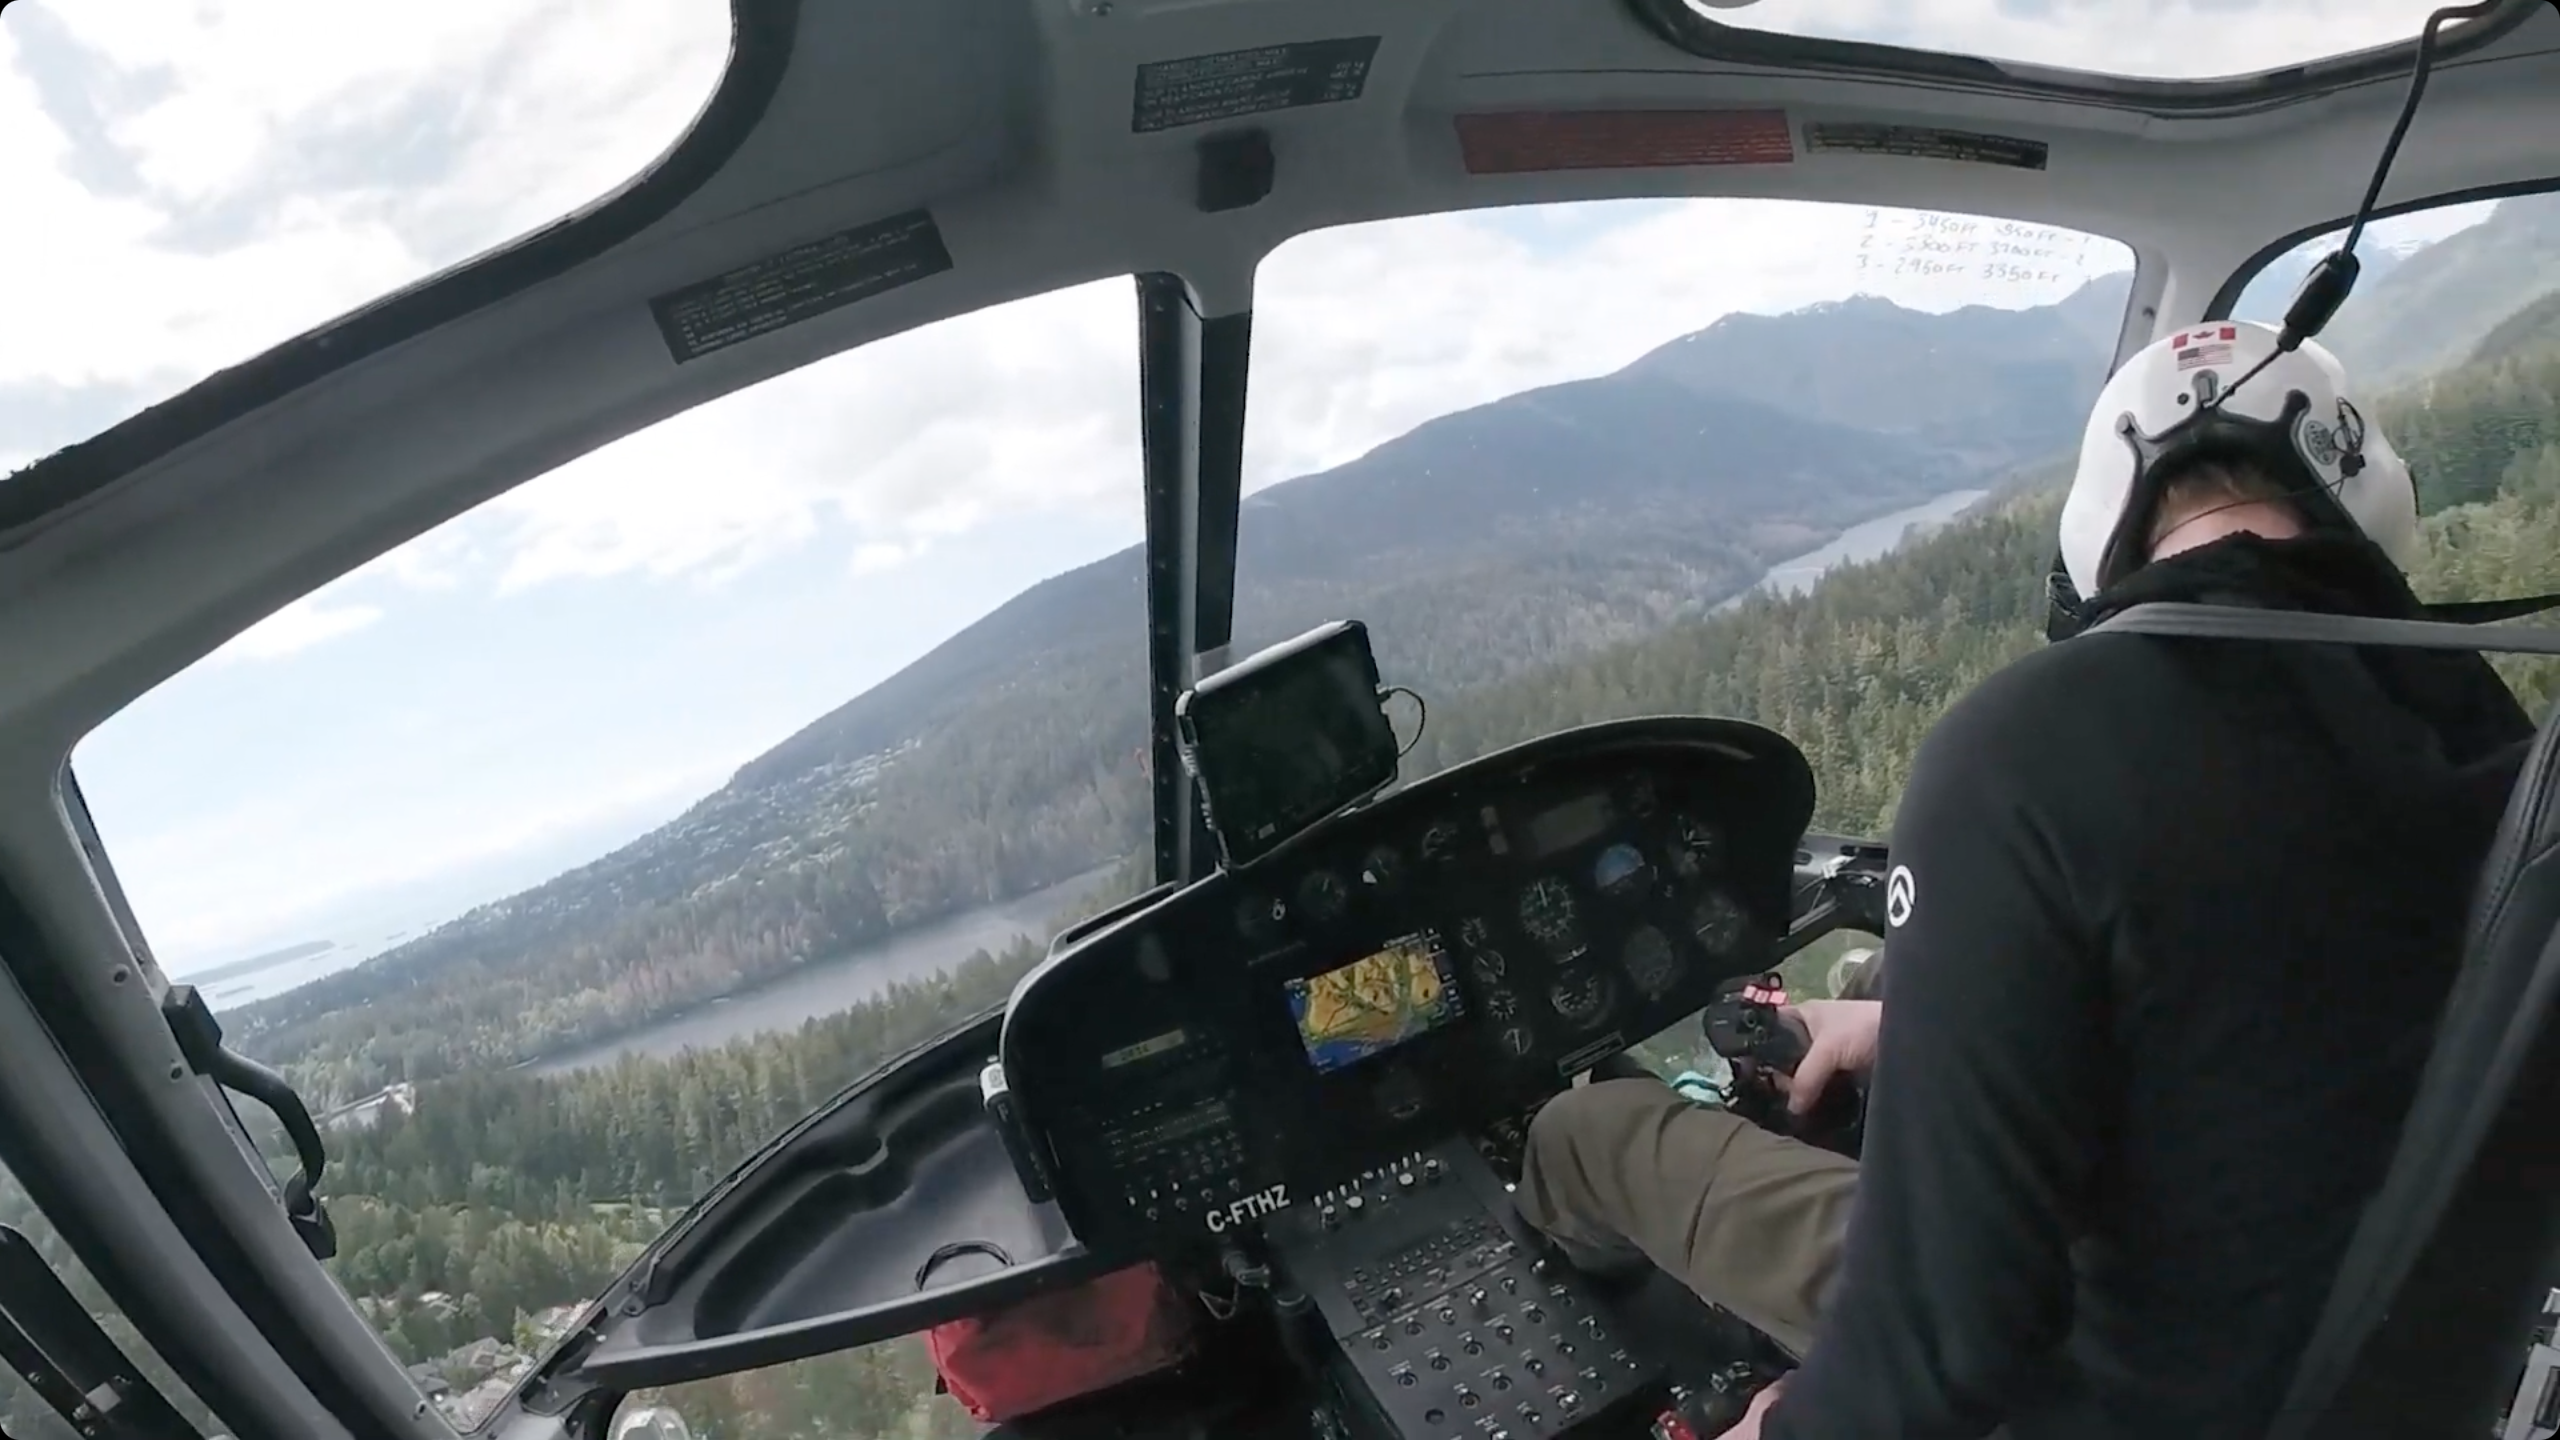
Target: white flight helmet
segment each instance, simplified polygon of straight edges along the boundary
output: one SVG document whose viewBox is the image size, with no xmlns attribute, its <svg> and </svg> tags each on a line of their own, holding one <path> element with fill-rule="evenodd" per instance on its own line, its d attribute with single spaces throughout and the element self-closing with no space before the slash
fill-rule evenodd
<svg viewBox="0 0 2560 1440">
<path fill-rule="evenodd" d="M 2060 558 L 2080 596 L 2093 596 L 2136 565 L 2158 502 L 2158 476 L 2203 455 L 2246 457 L 2301 487 L 2296 498 L 2315 524 L 2352 524 L 2400 565 L 2409 561 L 2419 535 L 2414 487 L 2407 464 L 2350 400 L 2342 367 L 2330 352 L 2310 340 L 2291 353 L 2279 353 L 2277 329 L 2253 322 L 2229 321 L 2183 328 L 2139 351 L 2114 373 L 2094 404 L 2060 525 Z"/>
</svg>

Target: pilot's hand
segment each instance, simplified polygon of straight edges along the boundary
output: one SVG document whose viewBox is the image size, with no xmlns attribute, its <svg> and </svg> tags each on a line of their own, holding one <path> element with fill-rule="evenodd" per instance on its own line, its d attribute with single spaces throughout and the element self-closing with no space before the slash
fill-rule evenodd
<svg viewBox="0 0 2560 1440">
<path fill-rule="evenodd" d="M 1870 1000 L 1809 1000 L 1783 1008 L 1805 1024 L 1809 1048 L 1791 1076 L 1778 1075 L 1775 1082 L 1787 1097 L 1789 1111 L 1801 1116 L 1812 1112 L 1830 1081 L 1838 1074 L 1862 1075 L 1872 1068 L 1877 1054 L 1882 1002 Z"/>
<path fill-rule="evenodd" d="M 1758 1440 L 1766 1413 L 1770 1409 L 1785 1383 L 1783 1377 L 1755 1393 L 1742 1419 L 1714 1440 Z"/>
</svg>

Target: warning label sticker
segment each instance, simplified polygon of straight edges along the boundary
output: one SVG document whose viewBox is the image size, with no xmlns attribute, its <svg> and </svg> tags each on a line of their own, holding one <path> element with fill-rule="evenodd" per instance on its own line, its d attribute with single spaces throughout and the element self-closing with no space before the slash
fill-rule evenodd
<svg viewBox="0 0 2560 1440">
<path fill-rule="evenodd" d="M 1811 122 L 1806 125 L 1805 141 L 1808 152 L 1844 152 L 1946 160 L 2042 171 L 2047 168 L 2049 147 L 2044 141 L 1923 126 L 1846 122 Z"/>
<path fill-rule="evenodd" d="M 2176 368 L 2181 371 L 2211 366 L 2227 367 L 2232 364 L 2237 331 L 2233 325 L 2179 333 L 2173 340 L 2172 349 L 2176 358 Z"/>
<path fill-rule="evenodd" d="M 1131 131 L 1145 133 L 1269 112 L 1350 101 L 1361 97 L 1381 37 L 1370 36 L 1298 42 L 1149 63 L 1137 67 Z"/>
<path fill-rule="evenodd" d="M 830 312 L 844 306 L 950 269 L 953 263 L 929 212 L 917 210 L 811 241 L 727 273 L 653 298 L 650 309 L 675 361 L 680 364 Z"/>
<path fill-rule="evenodd" d="M 1623 111 L 1465 113 L 1454 118 L 1465 167 L 1470 174 L 1499 174 L 1584 169 L 1786 164 L 1796 157 L 1786 114 L 1779 110 L 1633 110 Z"/>
</svg>

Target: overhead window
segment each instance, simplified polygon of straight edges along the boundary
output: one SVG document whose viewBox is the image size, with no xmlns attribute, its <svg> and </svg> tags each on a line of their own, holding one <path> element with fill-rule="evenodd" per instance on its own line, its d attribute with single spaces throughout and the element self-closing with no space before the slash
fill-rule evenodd
<svg viewBox="0 0 2560 1440">
<path fill-rule="evenodd" d="M 2144 80 L 2204 80 L 2249 75 L 2415 40 L 2438 3 L 2434 0 L 2164 0 L 2134 6 L 2111 0 L 2033 0 L 2029 3 L 1997 3 L 1993 0 L 1678 0 L 1693 17 L 1717 26 L 1812 39 L 1869 42 L 1999 61 L 2020 62 Z"/>
<path fill-rule="evenodd" d="M 701 110 L 728 60 L 732 16 L 724 0 L 560 0 L 369 7 L 318 0 L 207 0 L 203 3 L 116 4 L 15 0 L 0 27 L 0 187 L 14 216 L 44 219 L 0 227 L 0 274 L 8 277 L 11 310 L 0 335 L 0 475 L 88 436 L 311 327 L 532 230 L 621 186 L 669 148 Z"/>
</svg>

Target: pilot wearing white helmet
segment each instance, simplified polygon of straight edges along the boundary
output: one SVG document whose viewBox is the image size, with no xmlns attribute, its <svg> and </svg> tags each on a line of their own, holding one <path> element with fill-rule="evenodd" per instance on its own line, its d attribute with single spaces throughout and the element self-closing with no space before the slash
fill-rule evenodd
<svg viewBox="0 0 2560 1440">
<path fill-rule="evenodd" d="M 2469 894 L 2534 727 L 2492 668 L 2476 654 L 2095 633 L 2050 646 L 2002 670 L 1950 709 L 1918 753 L 1892 834 L 1890 1024 L 1834 1043 L 1873 1046 L 1872 1099 L 1842 1271 L 1805 1364 L 1754 1419 L 1769 1437 L 2096 1436 L 2254 1437 L 2272 1418 L 2366 1197 L 2381 1176 L 2460 952 Z M 2062 632 L 2147 601 L 2194 601 L 2412 618 L 2424 613 L 2401 570 L 2420 537 L 2412 477 L 2326 350 L 2244 321 L 2178 329 L 2126 361 L 2094 405 L 2060 526 L 2061 562 L 2076 590 Z"/>
<path fill-rule="evenodd" d="M 2060 530 L 2054 643 L 2003 669 L 1952 707 L 1921 747 L 1893 824 L 1884 999 L 1800 1006 L 1813 1043 L 1790 1100 L 1808 1105 L 1826 1075 L 1871 1070 L 1863 1154 L 1855 1164 L 1622 1079 L 1572 1090 L 1537 1116 L 1520 1187 L 1523 1213 L 1563 1240 L 1624 1240 L 1788 1343 L 1804 1364 L 1758 1398 L 1735 1437 L 2047 1437 L 2255 1437 L 2278 1404 L 2364 1199 L 2380 1176 L 2460 948 L 2468 891 L 2534 728 L 2491 668 L 2474 654 L 2076 632 L 2136 602 L 2187 601 L 2410 617 L 2422 612 L 2400 568 L 2419 536 L 2412 478 L 2323 349 L 2283 350 L 2268 326 L 2222 321 L 2174 331 L 2125 362 L 2093 406 Z"/>
<path fill-rule="evenodd" d="M 2096 595 L 2143 565 L 2234 532 L 2286 538 L 2309 526 L 2364 537 L 2396 568 L 2411 559 L 2418 542 L 2417 498 L 2408 466 L 2350 397 L 2343 367 L 2314 340 L 2283 353 L 2274 328 L 2250 322 L 2229 322 L 2181 330 L 2138 353 L 2112 376 L 2094 408 L 2060 526 L 2058 609 L 2081 610 L 2077 597 Z M 2067 633 L 2080 616 L 2067 614 L 2052 628 Z M 2174 480 L 2179 504 L 2160 503 Z"/>
</svg>

